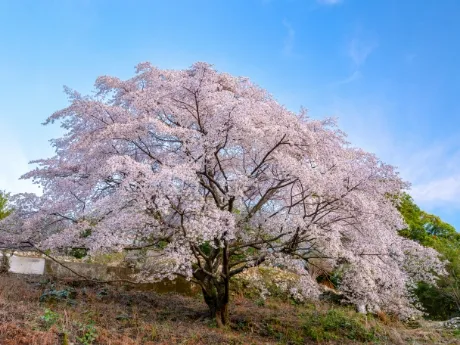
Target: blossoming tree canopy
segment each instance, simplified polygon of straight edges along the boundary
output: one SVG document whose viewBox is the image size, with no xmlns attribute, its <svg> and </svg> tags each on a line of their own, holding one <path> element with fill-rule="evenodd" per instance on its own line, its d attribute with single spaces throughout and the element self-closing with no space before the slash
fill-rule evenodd
<svg viewBox="0 0 460 345">
<path fill-rule="evenodd" d="M 443 270 L 435 252 L 399 237 L 396 232 L 404 225 L 389 195 L 398 195 L 406 186 L 392 166 L 384 164 L 375 156 L 349 145 L 332 120 L 314 120 L 307 117 L 305 111 L 295 114 L 279 104 L 264 90 L 245 79 L 218 72 L 206 63 L 197 63 L 187 70 L 160 70 L 147 63 L 138 65 L 136 76 L 126 81 L 106 76 L 97 78 L 95 95 L 85 96 L 67 89 L 70 106 L 53 114 L 45 123 L 59 121 L 66 132 L 65 136 L 51 141 L 57 153 L 54 157 L 35 161 L 39 167 L 24 175 L 43 187 L 43 195 L 29 202 L 24 201 L 22 235 L 39 241 L 42 246 L 52 248 L 84 246 L 91 251 L 118 250 L 129 247 L 146 247 L 158 255 L 155 264 L 145 266 L 144 279 L 160 279 L 183 275 L 200 285 L 209 308 L 220 324 L 228 322 L 229 280 L 253 266 L 268 265 L 299 274 L 298 286 L 289 291 L 297 297 L 316 297 L 319 293 L 318 285 L 309 273 L 309 262 L 314 258 L 344 269 L 342 288 L 352 302 L 410 314 L 413 310 L 407 286 L 418 279 L 433 280 L 432 272 Z"/>
</svg>

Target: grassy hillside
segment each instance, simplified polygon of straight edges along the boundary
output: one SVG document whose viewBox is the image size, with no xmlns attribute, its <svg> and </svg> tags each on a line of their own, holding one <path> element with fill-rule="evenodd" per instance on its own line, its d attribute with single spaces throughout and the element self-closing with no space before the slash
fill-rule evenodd
<svg viewBox="0 0 460 345">
<path fill-rule="evenodd" d="M 100 344 L 124 345 L 145 344 L 186 344 L 191 345 L 206 344 L 265 344 L 460 344 L 460 332 L 425 328 L 411 328 L 383 314 L 376 316 L 366 316 L 355 313 L 352 309 L 324 303 L 309 303 L 298 305 L 290 301 L 275 299 L 260 300 L 247 298 L 242 293 L 233 296 L 233 306 L 231 312 L 232 326 L 226 329 L 217 329 L 213 321 L 207 318 L 207 309 L 200 296 L 191 297 L 130 290 L 126 287 L 90 286 L 49 282 L 41 278 L 9 275 L 0 277 L 0 345 Z"/>
</svg>

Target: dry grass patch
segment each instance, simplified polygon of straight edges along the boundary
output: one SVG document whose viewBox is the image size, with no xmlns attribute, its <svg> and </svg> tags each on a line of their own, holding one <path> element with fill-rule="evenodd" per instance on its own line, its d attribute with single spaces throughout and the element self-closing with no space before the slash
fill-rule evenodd
<svg viewBox="0 0 460 345">
<path fill-rule="evenodd" d="M 125 286 L 105 286 L 47 281 L 44 277 L 0 276 L 0 344 L 5 345 L 92 344 L 131 345 L 185 344 L 192 345 L 208 345 L 227 344 L 256 345 L 285 344 L 289 345 L 314 344 L 460 344 L 453 333 L 433 330 L 411 330 L 387 315 L 369 316 L 360 315 L 350 309 L 319 302 L 299 305 L 291 301 L 269 298 L 261 304 L 257 299 L 245 297 L 243 293 L 235 294 L 232 299 L 231 316 L 231 326 L 226 329 L 217 329 L 214 321 L 207 317 L 207 308 L 200 296 L 190 297 L 173 294 L 158 294 L 153 292 L 137 291 Z"/>
</svg>

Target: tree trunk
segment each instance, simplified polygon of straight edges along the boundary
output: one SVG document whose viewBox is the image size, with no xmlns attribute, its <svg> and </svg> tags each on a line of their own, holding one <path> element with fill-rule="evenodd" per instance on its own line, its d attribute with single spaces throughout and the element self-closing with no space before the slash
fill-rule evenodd
<svg viewBox="0 0 460 345">
<path fill-rule="evenodd" d="M 215 260 L 219 260 L 219 255 L 221 252 L 222 263 L 221 267 L 222 271 L 219 275 L 217 271 L 215 275 L 211 275 L 203 271 L 203 274 L 195 273 L 195 278 L 202 282 L 202 290 L 204 299 L 210 310 L 211 317 L 215 319 L 218 327 L 229 325 L 229 313 L 228 309 L 229 299 L 229 285 L 230 281 L 229 266 L 229 258 L 228 245 L 227 241 L 224 241 L 224 246 L 222 250 L 219 247 L 214 250 L 218 251 L 210 255 Z M 211 273 L 216 265 L 207 261 L 206 264 L 206 270 Z M 217 245 L 221 242 L 217 241 Z"/>
<path fill-rule="evenodd" d="M 211 317 L 215 319 L 218 327 L 222 327 L 229 324 L 229 316 L 228 307 L 229 301 L 228 294 L 228 290 L 225 282 L 219 282 L 207 287 L 207 289 L 202 289 L 203 293 L 204 299 L 209 309 Z"/>
</svg>

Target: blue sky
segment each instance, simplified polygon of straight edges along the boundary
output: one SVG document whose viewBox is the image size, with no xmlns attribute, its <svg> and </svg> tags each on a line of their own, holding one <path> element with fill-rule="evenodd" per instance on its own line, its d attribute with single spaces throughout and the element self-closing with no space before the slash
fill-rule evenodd
<svg viewBox="0 0 460 345">
<path fill-rule="evenodd" d="M 197 61 L 211 62 L 219 70 L 248 77 L 271 92 L 279 102 L 296 111 L 303 104 L 314 118 L 334 116 L 339 118 L 340 127 L 347 132 L 352 143 L 376 154 L 388 163 L 396 165 L 404 178 L 412 183 L 411 193 L 423 208 L 440 216 L 460 229 L 460 102 L 455 98 L 459 92 L 460 24 L 460 2 L 456 0 L 384 0 L 300 0 L 126 1 L 82 0 L 28 1 L 0 0 L 0 130 L 0 153 L 3 163 L 0 168 L 0 188 L 14 192 L 35 191 L 29 181 L 18 181 L 18 177 L 29 169 L 28 161 L 53 155 L 48 140 L 61 134 L 58 127 L 40 125 L 53 112 L 68 104 L 61 86 L 66 85 L 83 93 L 91 93 L 95 77 L 108 74 L 124 78 L 132 77 L 136 63 L 149 61 L 161 68 L 185 68 Z"/>
</svg>

